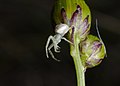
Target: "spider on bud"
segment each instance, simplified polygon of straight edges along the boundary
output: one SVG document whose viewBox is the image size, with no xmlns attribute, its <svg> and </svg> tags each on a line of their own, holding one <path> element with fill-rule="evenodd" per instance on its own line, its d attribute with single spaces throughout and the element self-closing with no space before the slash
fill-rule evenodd
<svg viewBox="0 0 120 86">
<path fill-rule="evenodd" d="M 51 34 L 48 38 L 46 45 L 46 54 L 47 58 L 49 58 L 48 53 L 49 52 L 53 59 L 57 61 L 61 61 L 57 59 L 56 59 L 53 54 L 51 50 L 51 48 L 55 47 L 54 48 L 54 51 L 57 53 L 61 52 L 60 51 L 60 47 L 57 45 L 61 42 L 61 38 L 62 39 L 66 41 L 71 44 L 73 43 L 71 42 L 63 36 L 70 30 L 70 29 L 68 25 L 64 24 L 58 24 L 57 26 L 56 24 L 55 33 L 56 33 L 53 37 Z M 51 39 L 53 43 L 49 46 L 50 41 Z"/>
</svg>

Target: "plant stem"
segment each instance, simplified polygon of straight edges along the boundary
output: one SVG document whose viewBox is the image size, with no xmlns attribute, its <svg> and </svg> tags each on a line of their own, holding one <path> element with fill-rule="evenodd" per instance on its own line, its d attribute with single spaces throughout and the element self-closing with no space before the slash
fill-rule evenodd
<svg viewBox="0 0 120 86">
<path fill-rule="evenodd" d="M 84 72 L 85 74 L 84 68 L 81 61 L 80 56 L 79 45 L 80 41 L 79 43 L 77 39 L 76 40 L 77 36 L 76 38 L 75 36 L 74 45 L 71 45 L 71 50 L 70 51 L 71 55 L 73 58 L 74 63 L 76 72 L 77 80 L 77 86 L 85 86 L 85 76 Z"/>
<path fill-rule="evenodd" d="M 77 86 L 85 86 L 85 81 L 84 70 L 81 65 L 81 61 L 80 58 L 73 57 L 75 58 L 73 58 L 74 62 L 76 71 L 77 79 Z"/>
</svg>

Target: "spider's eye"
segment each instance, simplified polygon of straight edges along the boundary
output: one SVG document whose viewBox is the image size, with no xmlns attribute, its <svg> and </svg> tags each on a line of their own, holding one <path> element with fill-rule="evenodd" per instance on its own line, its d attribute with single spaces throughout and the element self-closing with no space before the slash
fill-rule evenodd
<svg viewBox="0 0 120 86">
<path fill-rule="evenodd" d="M 64 34 L 67 33 L 69 29 L 68 25 L 64 24 L 58 24 L 60 25 L 56 25 L 55 32 L 60 34 Z"/>
</svg>

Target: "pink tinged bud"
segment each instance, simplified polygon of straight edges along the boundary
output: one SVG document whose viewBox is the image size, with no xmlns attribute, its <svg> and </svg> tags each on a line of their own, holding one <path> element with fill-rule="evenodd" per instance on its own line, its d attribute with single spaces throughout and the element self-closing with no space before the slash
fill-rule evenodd
<svg viewBox="0 0 120 86">
<path fill-rule="evenodd" d="M 82 10 L 80 6 L 78 5 L 77 4 L 77 9 L 76 10 L 72 15 L 71 19 L 70 20 L 70 26 L 73 26 L 77 28 L 78 29 L 82 20 Z"/>
<path fill-rule="evenodd" d="M 68 21 L 65 9 L 63 7 L 61 10 L 62 22 L 63 23 L 69 24 L 68 23 Z"/>
<path fill-rule="evenodd" d="M 89 33 L 90 27 L 89 18 L 90 20 L 89 15 L 86 15 L 85 19 L 84 17 L 83 19 L 82 13 L 82 9 L 79 4 L 78 6 L 77 4 L 76 9 L 73 13 L 70 20 L 69 18 L 68 20 L 65 9 L 63 7 L 61 10 L 61 14 L 63 23 L 67 24 L 70 28 L 71 26 L 72 31 L 71 29 L 72 32 L 70 33 L 71 37 L 70 35 L 71 42 L 74 42 L 74 34 L 78 34 L 81 40 L 84 40 Z"/>
<path fill-rule="evenodd" d="M 85 41 L 81 42 L 80 46 L 81 58 L 82 62 L 85 67 L 90 68 L 96 66 L 101 63 L 102 59 L 104 59 L 105 53 L 106 55 L 106 49 L 105 51 L 104 45 L 98 38 L 92 35 L 88 35 L 86 39 L 87 40 L 83 40 Z"/>
<path fill-rule="evenodd" d="M 71 39 L 70 39 L 73 44 L 74 42 L 74 33 L 75 29 L 76 28 L 72 27 Z"/>
<path fill-rule="evenodd" d="M 84 20 L 82 23 L 79 28 L 81 29 L 81 33 L 80 36 L 84 35 L 85 34 L 89 35 L 87 33 L 90 31 L 88 29 L 90 25 L 88 22 L 89 14 Z M 87 30 L 88 30 L 88 31 L 87 32 Z"/>
<path fill-rule="evenodd" d="M 65 9 L 63 7 L 61 10 L 62 22 L 68 24 L 70 26 L 76 26 L 74 27 L 79 28 L 80 24 L 81 26 L 82 16 L 82 10 L 80 6 L 78 4 L 75 11 L 74 10 L 72 15 L 70 20 L 69 18 L 68 20 Z"/>
<path fill-rule="evenodd" d="M 71 19 L 70 22 L 70 26 L 73 26 L 71 25 L 75 26 L 77 22 L 77 17 L 79 12 L 78 11 L 77 9 L 73 14 Z"/>
<path fill-rule="evenodd" d="M 70 26 L 75 28 L 77 33 L 74 34 L 78 34 L 81 40 L 84 40 L 89 33 L 89 29 L 90 31 L 89 26 L 90 28 L 89 20 L 89 16 L 88 14 L 84 20 L 82 17 L 82 10 L 78 4 L 77 9 L 73 14 L 70 21 Z"/>
</svg>

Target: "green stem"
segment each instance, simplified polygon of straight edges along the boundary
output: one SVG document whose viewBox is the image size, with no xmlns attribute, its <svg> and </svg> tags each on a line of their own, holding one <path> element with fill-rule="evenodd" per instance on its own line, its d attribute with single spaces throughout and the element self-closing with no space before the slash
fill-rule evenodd
<svg viewBox="0 0 120 86">
<path fill-rule="evenodd" d="M 76 38 L 78 37 L 75 37 L 74 44 L 75 45 L 71 45 L 71 50 L 70 51 L 71 55 L 73 58 L 73 60 L 75 65 L 77 80 L 77 86 L 85 86 L 85 76 L 84 72 L 85 74 L 84 68 L 81 61 L 80 57 L 79 44 L 80 43 Z"/>
</svg>

